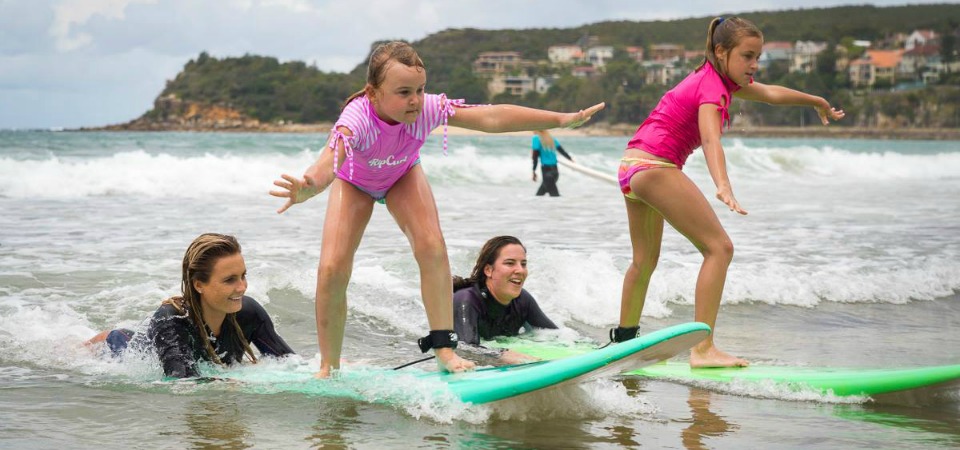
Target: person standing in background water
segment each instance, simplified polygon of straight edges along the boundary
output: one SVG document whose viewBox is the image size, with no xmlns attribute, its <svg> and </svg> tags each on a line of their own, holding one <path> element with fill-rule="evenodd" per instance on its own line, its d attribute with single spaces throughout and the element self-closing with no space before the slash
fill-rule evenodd
<svg viewBox="0 0 960 450">
<path fill-rule="evenodd" d="M 543 196 L 546 192 L 551 196 L 555 197 L 560 195 L 556 184 L 559 178 L 559 173 L 557 165 L 557 152 L 572 162 L 572 157 L 565 151 L 557 140 L 551 136 L 547 130 L 536 130 L 532 139 L 533 181 L 537 181 L 537 171 L 538 159 L 541 164 L 542 178 L 542 182 L 536 194 L 538 196 Z"/>
</svg>

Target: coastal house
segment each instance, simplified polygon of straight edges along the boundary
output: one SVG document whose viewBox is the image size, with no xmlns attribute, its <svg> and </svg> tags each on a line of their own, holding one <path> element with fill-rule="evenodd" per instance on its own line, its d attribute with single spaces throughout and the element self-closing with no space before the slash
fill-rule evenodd
<svg viewBox="0 0 960 450">
<path fill-rule="evenodd" d="M 578 66 L 571 69 L 571 74 L 575 77 L 588 78 L 592 78 L 598 74 L 598 69 L 593 66 Z"/>
<path fill-rule="evenodd" d="M 632 46 L 628 46 L 624 48 L 627 55 L 630 59 L 639 63 L 644 60 L 644 50 L 642 47 Z"/>
<path fill-rule="evenodd" d="M 511 51 L 498 51 L 494 52 L 481 52 L 473 63 L 473 70 L 476 75 L 491 75 L 517 71 L 525 66 L 533 64 L 521 59 L 521 52 Z"/>
<path fill-rule="evenodd" d="M 810 73 L 816 70 L 816 64 L 817 56 L 827 48 L 827 42 L 803 41 L 798 41 L 794 44 L 791 59 L 790 72 Z"/>
<path fill-rule="evenodd" d="M 764 43 L 759 62 L 759 66 L 760 70 L 767 70 L 775 61 L 782 61 L 791 64 L 794 51 L 794 44 L 786 41 L 772 41 Z"/>
<path fill-rule="evenodd" d="M 650 46 L 650 60 L 660 62 L 680 60 L 683 56 L 684 52 L 684 46 L 681 45 L 665 43 L 666 44 L 655 44 Z"/>
<path fill-rule="evenodd" d="M 688 50 L 684 51 L 683 59 L 688 66 L 693 65 L 698 65 L 705 60 L 705 53 L 702 49 L 700 50 Z"/>
<path fill-rule="evenodd" d="M 925 45 L 915 46 L 911 49 L 904 51 L 903 56 L 897 68 L 898 77 L 907 80 L 916 80 L 926 84 L 938 82 L 941 72 L 946 71 L 941 62 L 941 50 L 939 45 L 935 43 Z"/>
<path fill-rule="evenodd" d="M 597 68 L 601 68 L 605 66 L 607 60 L 612 59 L 614 55 L 614 48 L 611 46 L 595 46 L 587 49 L 585 57 L 585 61 L 589 62 L 593 66 Z"/>
<path fill-rule="evenodd" d="M 678 63 L 680 61 L 655 61 L 649 60 L 642 63 L 645 73 L 644 84 L 651 84 L 670 85 L 678 81 L 689 72 L 683 65 Z"/>
<path fill-rule="evenodd" d="M 856 87 L 873 86 L 880 82 L 887 84 L 892 86 L 896 81 L 896 73 L 903 56 L 904 50 L 867 50 L 862 57 L 850 63 L 848 69 L 848 74 L 852 85 Z"/>
<path fill-rule="evenodd" d="M 531 91 L 535 90 L 536 84 L 535 79 L 525 74 L 516 75 L 498 74 L 491 77 L 487 85 L 490 95 L 496 95 L 506 93 L 516 96 L 521 96 Z"/>
<path fill-rule="evenodd" d="M 548 60 L 554 65 L 565 64 L 572 64 L 583 60 L 583 52 L 581 47 L 576 45 L 556 45 L 548 47 Z"/>
<path fill-rule="evenodd" d="M 935 43 L 938 35 L 932 30 L 914 30 L 906 39 L 903 48 L 908 51 L 915 48 Z"/>
</svg>

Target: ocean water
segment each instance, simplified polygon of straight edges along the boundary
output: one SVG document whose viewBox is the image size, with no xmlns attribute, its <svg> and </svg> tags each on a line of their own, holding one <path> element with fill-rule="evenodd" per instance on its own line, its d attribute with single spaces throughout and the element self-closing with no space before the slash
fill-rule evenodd
<svg viewBox="0 0 960 450">
<path fill-rule="evenodd" d="M 251 294 L 266 306 L 281 333 L 301 357 L 230 369 L 248 380 L 311 372 L 317 365 L 313 294 L 326 195 L 277 215 L 281 201 L 266 194 L 280 173 L 298 174 L 314 160 L 325 136 L 268 134 L 0 132 L 0 448 L 800 448 L 955 448 L 960 445 L 960 392 L 950 391 L 930 405 L 886 405 L 867 398 L 842 398 L 773 385 L 691 385 L 635 379 L 599 381 L 489 406 L 471 406 L 431 395 L 405 377 L 383 376 L 384 370 L 421 357 L 414 341 L 428 329 L 419 295 L 418 272 L 406 240 L 382 205 L 377 207 L 358 252 L 350 288 L 344 376 L 327 395 L 302 395 L 271 388 L 270 383 L 157 383 L 163 372 L 151 358 L 104 359 L 83 348 L 82 342 L 104 328 L 135 327 L 179 287 L 179 262 L 188 243 L 203 231 L 236 234 L 244 248 Z M 960 142 L 725 138 L 728 168 L 736 196 L 750 215 L 740 216 L 711 200 L 736 247 L 716 331 L 720 347 L 759 364 L 868 368 L 960 364 Z M 438 135 L 426 144 L 421 161 L 435 193 L 454 274 L 467 275 L 483 241 L 499 233 L 517 235 L 528 247 L 530 274 L 526 287 L 562 329 L 544 339 L 600 341 L 618 317 L 620 284 L 630 255 L 625 213 L 617 186 L 561 168 L 560 198 L 533 197 L 538 185 L 530 180 L 529 136 L 450 136 L 449 155 L 443 156 Z M 693 288 L 701 257 L 691 245 L 668 227 L 641 324 L 645 331 L 692 320 Z M 561 137 L 561 142 L 583 165 L 613 174 L 627 138 Z M 696 152 L 684 171 L 712 198 L 713 188 L 701 153 Z M 427 362 L 409 370 L 433 369 Z"/>
</svg>

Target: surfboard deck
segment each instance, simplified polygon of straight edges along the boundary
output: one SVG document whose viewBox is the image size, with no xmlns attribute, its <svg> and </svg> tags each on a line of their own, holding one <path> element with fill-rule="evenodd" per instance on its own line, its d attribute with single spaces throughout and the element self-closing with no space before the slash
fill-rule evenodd
<svg viewBox="0 0 960 450">
<path fill-rule="evenodd" d="M 570 382 L 580 382 L 601 377 L 617 375 L 622 371 L 650 365 L 669 358 L 694 346 L 709 335 L 711 329 L 706 324 L 692 322 L 674 326 L 641 336 L 630 341 L 562 358 L 526 364 L 498 367 L 459 373 L 435 373 L 422 375 L 426 377 L 437 377 L 464 402 L 479 404 L 501 400 Z"/>
<path fill-rule="evenodd" d="M 565 167 L 591 177 L 603 181 L 619 186 L 619 181 L 612 175 L 583 166 L 578 163 L 567 160 L 563 158 L 558 158 L 558 163 Z"/>
<path fill-rule="evenodd" d="M 682 381 L 696 381 L 733 382 L 740 380 L 748 382 L 758 382 L 771 381 L 801 388 L 811 389 L 840 396 L 862 395 L 873 396 L 952 383 L 960 385 L 960 365 L 950 365 L 903 368 L 839 368 L 753 365 L 743 368 L 704 368 L 692 369 L 687 362 L 670 361 L 624 372 L 625 375 Z M 554 346 L 535 343 L 522 343 L 518 345 L 503 345 L 519 352 L 546 359 L 566 356 L 588 350 L 583 347 Z"/>
<path fill-rule="evenodd" d="M 670 327 L 641 336 L 627 343 L 612 345 L 602 349 L 584 351 L 562 358 L 525 364 L 488 368 L 460 373 L 426 372 L 419 370 L 352 369 L 333 379 L 315 379 L 312 371 L 258 371 L 254 369 L 235 371 L 224 375 L 239 384 L 245 391 L 264 394 L 295 393 L 325 397 L 337 397 L 391 404 L 417 403 L 427 397 L 439 398 L 452 394 L 464 403 L 481 404 L 494 402 L 569 383 L 583 382 L 591 379 L 615 375 L 625 370 L 651 365 L 674 356 L 692 347 L 710 334 L 710 328 L 706 324 L 691 322 Z"/>
</svg>

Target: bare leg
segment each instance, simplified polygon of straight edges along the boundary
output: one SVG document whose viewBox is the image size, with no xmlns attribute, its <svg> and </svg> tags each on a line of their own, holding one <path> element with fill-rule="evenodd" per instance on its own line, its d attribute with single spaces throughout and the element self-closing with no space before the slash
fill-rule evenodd
<svg viewBox="0 0 960 450">
<path fill-rule="evenodd" d="M 431 330 L 453 330 L 452 281 L 447 251 L 440 226 L 435 201 L 426 177 L 421 167 L 417 165 L 406 174 L 392 187 L 387 196 L 387 206 L 403 233 L 407 236 L 420 270 L 421 292 L 429 324 Z M 474 364 L 459 357 L 449 348 L 435 350 L 436 357 L 446 370 L 456 372 L 473 368 Z"/>
<path fill-rule="evenodd" d="M 93 345 L 104 342 L 109 333 L 113 330 L 106 330 L 97 334 L 88 340 L 84 342 L 84 346 L 90 347 Z"/>
<path fill-rule="evenodd" d="M 316 317 L 319 347 L 321 355 L 320 371 L 318 377 L 327 378 L 333 370 L 339 368 L 347 312 L 346 291 L 352 271 L 354 257 L 372 213 L 374 201 L 370 196 L 341 180 L 337 179 L 332 184 L 322 233 L 321 253 L 318 271 L 316 297 Z"/>
<path fill-rule="evenodd" d="M 638 326 L 644 305 L 645 298 L 651 277 L 656 267 L 660 253 L 663 228 L 663 218 L 658 212 L 645 203 L 625 198 L 632 248 L 632 261 L 625 274 L 622 291 L 621 308 L 619 326 L 624 327 Z"/>
<path fill-rule="evenodd" d="M 662 217 L 689 240 L 705 257 L 698 276 L 695 294 L 695 320 L 707 324 L 714 330 L 718 313 L 727 270 L 733 256 L 733 245 L 712 208 L 697 186 L 680 170 L 671 168 L 657 168 L 636 173 L 631 180 L 631 190 L 647 204 L 660 213 Z M 692 349 L 690 363 L 692 367 L 723 367 L 748 365 L 747 361 L 732 356 L 717 349 L 714 344 L 713 332 L 709 337 Z"/>
</svg>

